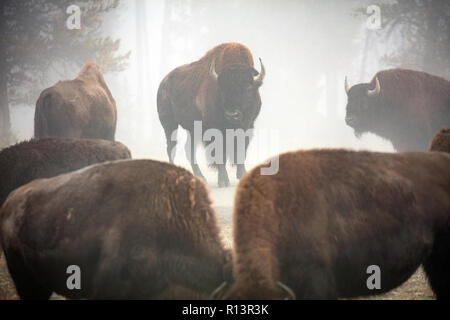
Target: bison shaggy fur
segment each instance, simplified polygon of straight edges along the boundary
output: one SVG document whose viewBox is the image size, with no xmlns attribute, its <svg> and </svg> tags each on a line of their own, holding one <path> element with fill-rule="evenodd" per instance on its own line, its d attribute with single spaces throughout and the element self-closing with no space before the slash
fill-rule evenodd
<svg viewBox="0 0 450 320">
<path fill-rule="evenodd" d="M 287 296 L 289 287 L 298 299 L 324 299 L 347 298 L 387 292 L 406 281 L 422 263 L 431 286 L 438 299 L 450 297 L 450 154 L 439 152 L 384 153 L 357 152 L 342 150 L 313 150 L 284 153 L 279 158 L 279 172 L 274 175 L 260 175 L 260 165 L 247 174 L 238 185 L 233 216 L 234 247 L 233 266 L 235 282 L 224 297 L 232 299 L 279 299 Z M 381 289 L 371 290 L 367 286 L 368 275 L 367 268 L 372 265 L 380 266 L 381 274 Z"/>
<path fill-rule="evenodd" d="M 347 90 L 348 101 L 346 109 L 346 123 L 354 129 L 355 135 L 359 136 L 366 132 L 371 132 L 391 141 L 396 151 L 426 151 L 434 134 L 440 130 L 450 125 L 450 82 L 445 79 L 423 72 L 398 68 L 378 72 L 370 83 L 356 84 Z"/>
<path fill-rule="evenodd" d="M 445 128 L 438 132 L 433 139 L 431 143 L 430 150 L 431 151 L 438 151 L 450 153 L 450 128 Z"/>
<path fill-rule="evenodd" d="M 116 127 L 117 117 L 116 103 L 104 79 L 101 71 L 98 65 L 91 62 L 84 65 L 76 78 L 72 80 L 60 81 L 53 86 L 44 90 L 41 94 L 36 103 L 34 123 L 34 138 L 48 137 L 71 138 L 84 138 L 114 140 Z"/>
<path fill-rule="evenodd" d="M 132 157 L 127 147 L 118 142 L 113 142 L 105 140 L 43 138 L 45 139 L 34 139 L 22 142 L 4 149 L 0 151 L 0 188 L 0 205 L 4 202 L 9 193 L 16 188 L 38 178 L 48 178 L 63 173 L 76 170 L 92 164 L 113 160 L 126 159 Z"/>
<path fill-rule="evenodd" d="M 226 264 L 231 255 L 224 249 L 215 214 L 204 183 L 184 169 L 166 163 L 149 160 L 124 160 L 95 165 L 70 173 L 47 179 L 38 179 L 14 191 L 0 211 L 0 235 L 9 270 L 21 299 L 47 299 L 53 291 L 68 298 L 109 299 L 171 299 L 208 297 L 226 278 Z M 69 290 L 66 285 L 68 275 L 65 270 L 72 265 L 80 266 L 81 274 L 81 290 Z"/>
<path fill-rule="evenodd" d="M 265 70 L 261 60 L 261 74 L 254 69 L 253 56 L 247 47 L 239 43 L 223 43 L 211 49 L 200 59 L 189 64 L 183 65 L 173 70 L 162 80 L 157 93 L 157 108 L 160 121 L 164 129 L 167 145 L 167 152 L 170 163 L 174 162 L 174 152 L 176 144 L 176 131 L 180 125 L 188 132 L 185 148 L 187 158 L 190 162 L 194 175 L 205 179 L 196 161 L 197 144 L 201 142 L 207 147 L 211 141 L 203 136 L 203 130 L 214 129 L 220 131 L 224 140 L 220 159 L 214 159 L 208 156 L 208 164 L 218 169 L 218 182 L 219 188 L 229 186 L 229 178 L 225 165 L 228 159 L 233 164 L 237 165 L 236 177 L 240 179 L 246 172 L 244 162 L 254 123 L 261 109 L 261 100 L 259 89 L 263 82 Z M 237 138 L 233 137 L 227 142 L 226 130 L 235 130 L 249 133 L 240 137 L 244 142 L 243 148 L 238 148 Z M 201 136 L 196 137 L 195 121 L 202 124 Z M 226 148 L 227 145 L 233 145 L 233 148 Z"/>
</svg>

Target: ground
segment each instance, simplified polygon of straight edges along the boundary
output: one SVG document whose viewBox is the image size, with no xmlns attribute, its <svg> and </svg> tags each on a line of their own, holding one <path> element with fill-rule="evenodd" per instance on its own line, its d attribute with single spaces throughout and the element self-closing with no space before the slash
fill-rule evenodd
<svg viewBox="0 0 450 320">
<path fill-rule="evenodd" d="M 236 179 L 231 179 L 231 187 L 219 189 L 216 185 L 217 177 L 214 172 L 204 172 L 209 182 L 210 195 L 213 201 L 214 207 L 217 213 L 219 222 L 221 226 L 225 243 L 229 247 L 231 247 L 232 207 L 234 194 L 237 183 Z M 426 276 L 420 267 L 417 272 L 406 282 L 401 286 L 383 295 L 369 297 L 369 299 L 384 299 L 388 300 L 397 299 L 411 300 L 422 299 L 434 299 L 434 295 L 427 282 Z M 18 299 L 13 283 L 9 275 L 3 253 L 0 262 L 0 300 L 5 299 Z M 230 178 L 235 174 L 232 168 L 229 172 Z M 62 297 L 53 294 L 52 299 L 59 299 Z"/>
</svg>

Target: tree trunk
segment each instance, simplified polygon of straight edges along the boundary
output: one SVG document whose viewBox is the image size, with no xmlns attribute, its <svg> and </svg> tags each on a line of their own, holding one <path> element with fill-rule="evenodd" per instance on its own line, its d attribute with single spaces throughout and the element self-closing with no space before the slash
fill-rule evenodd
<svg viewBox="0 0 450 320">
<path fill-rule="evenodd" d="M 0 42 L 0 106 L 0 148 L 1 148 L 9 144 L 11 127 L 9 107 L 7 91 L 7 76 L 8 69 L 6 65 L 5 48 L 5 43 Z M 5 3 L 0 3 L 0 30 L 4 30 L 5 24 L 4 13 L 5 7 Z"/>
<path fill-rule="evenodd" d="M 10 116 L 8 100 L 7 93 L 7 87 L 6 76 L 3 72 L 0 76 L 0 148 L 4 144 L 9 142 L 10 128 L 11 130 Z"/>
<path fill-rule="evenodd" d="M 442 71 L 439 65 L 439 44 L 436 43 L 436 39 L 441 31 L 439 29 L 439 18 L 442 13 L 438 3 L 438 7 L 432 7 L 432 4 L 430 2 L 427 12 L 425 24 L 426 26 L 426 31 L 424 50 L 422 58 L 422 67 L 423 71 L 436 75 L 442 75 L 441 72 Z"/>
</svg>

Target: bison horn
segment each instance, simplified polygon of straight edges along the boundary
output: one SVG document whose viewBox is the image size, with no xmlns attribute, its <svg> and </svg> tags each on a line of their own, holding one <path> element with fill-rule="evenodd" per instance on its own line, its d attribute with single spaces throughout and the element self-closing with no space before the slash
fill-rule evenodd
<svg viewBox="0 0 450 320">
<path fill-rule="evenodd" d="M 262 85 L 264 77 L 265 77 L 265 69 L 261 59 L 260 57 L 259 59 L 261 67 L 261 69 L 260 73 L 256 76 L 254 78 L 254 82 L 259 85 Z"/>
<path fill-rule="evenodd" d="M 375 81 L 376 87 L 372 90 L 368 90 L 368 93 L 367 93 L 369 97 L 375 96 L 379 94 L 380 92 L 380 83 L 378 77 L 375 77 Z"/>
<path fill-rule="evenodd" d="M 218 76 L 215 70 L 215 59 L 213 59 L 211 63 L 209 73 L 211 77 L 215 80 L 217 80 Z"/>
<path fill-rule="evenodd" d="M 220 286 L 215 289 L 210 295 L 211 300 L 212 299 L 216 299 L 221 296 L 222 293 L 227 286 L 228 284 L 227 282 L 223 282 Z"/>
<path fill-rule="evenodd" d="M 279 287 L 283 289 L 288 295 L 290 299 L 295 300 L 296 300 L 296 296 L 292 289 L 290 288 L 286 285 L 279 281 L 277 283 Z"/>
<path fill-rule="evenodd" d="M 348 84 L 347 77 L 346 75 L 345 80 L 345 90 L 347 95 L 348 95 L 349 89 L 350 89 Z"/>
</svg>

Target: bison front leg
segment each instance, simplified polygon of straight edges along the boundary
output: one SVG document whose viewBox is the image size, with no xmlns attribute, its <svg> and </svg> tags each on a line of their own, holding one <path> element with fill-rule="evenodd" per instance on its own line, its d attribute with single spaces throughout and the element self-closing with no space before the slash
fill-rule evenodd
<svg viewBox="0 0 450 320">
<path fill-rule="evenodd" d="M 221 154 L 222 159 L 221 163 L 217 164 L 218 172 L 218 185 L 221 189 L 223 187 L 227 187 L 231 184 L 230 183 L 226 168 L 227 157 L 226 148 L 226 144 L 224 144 L 222 152 L 222 156 Z"/>
<path fill-rule="evenodd" d="M 240 179 L 245 175 L 246 171 L 245 164 L 238 164 L 237 167 L 236 175 L 237 179 Z"/>
<path fill-rule="evenodd" d="M 163 127 L 165 134 L 166 140 L 166 144 L 167 148 L 166 149 L 170 163 L 174 163 L 174 158 L 176 151 L 178 124 L 173 118 L 174 117 L 170 114 L 159 114 L 160 121 Z"/>
<path fill-rule="evenodd" d="M 244 136 L 245 145 L 243 146 L 241 145 L 237 139 L 235 139 L 234 144 L 234 155 L 235 159 L 234 160 L 237 166 L 236 177 L 237 179 L 241 179 L 246 173 L 245 162 L 247 151 L 250 141 L 251 137 Z"/>
<path fill-rule="evenodd" d="M 230 183 L 226 168 L 226 164 L 222 164 L 218 165 L 218 185 L 221 189 L 223 187 L 227 187 L 231 184 Z"/>
<path fill-rule="evenodd" d="M 199 142 L 200 141 L 196 141 L 193 132 L 187 131 L 187 137 L 185 146 L 185 150 L 187 158 L 190 162 L 194 175 L 206 181 L 206 179 L 203 175 L 197 163 L 196 156 L 197 146 Z"/>
</svg>

